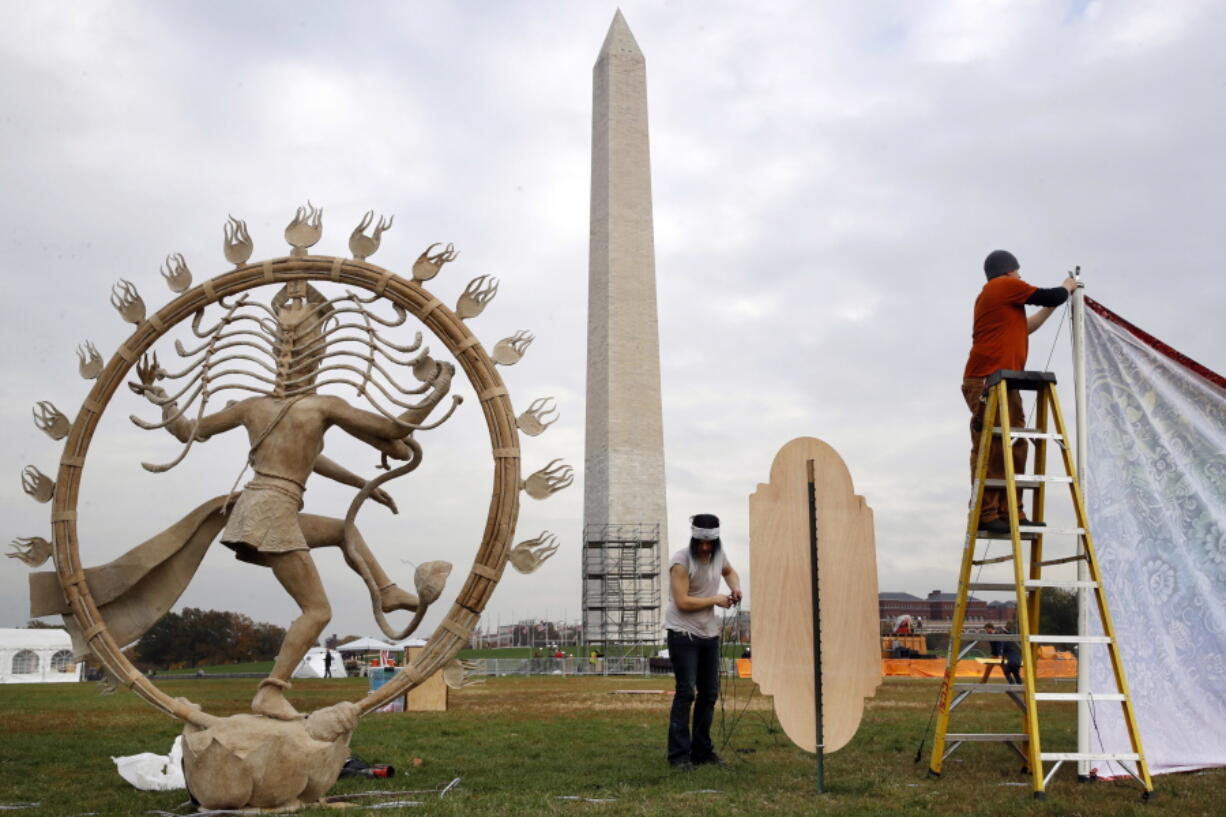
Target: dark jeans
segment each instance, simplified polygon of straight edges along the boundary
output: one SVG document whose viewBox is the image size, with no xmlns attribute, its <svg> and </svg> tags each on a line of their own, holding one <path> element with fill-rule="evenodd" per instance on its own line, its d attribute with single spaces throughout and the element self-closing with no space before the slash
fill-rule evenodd
<svg viewBox="0 0 1226 817">
<path fill-rule="evenodd" d="M 715 755 L 710 735 L 714 706 L 719 694 L 719 636 L 704 638 L 669 630 L 667 637 L 667 645 L 676 680 L 675 693 L 671 710 L 668 737 L 668 762 L 675 764 L 690 762 L 703 763 Z M 691 733 L 691 706 L 693 710 L 693 724 Z"/>
</svg>

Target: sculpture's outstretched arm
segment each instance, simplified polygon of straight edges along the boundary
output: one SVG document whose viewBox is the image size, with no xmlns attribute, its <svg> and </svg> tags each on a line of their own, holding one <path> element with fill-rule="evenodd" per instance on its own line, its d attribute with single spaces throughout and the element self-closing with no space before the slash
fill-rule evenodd
<svg viewBox="0 0 1226 817">
<path fill-rule="evenodd" d="M 403 440 L 412 429 L 380 415 L 354 407 L 339 397 L 333 397 L 328 399 L 328 416 L 331 421 L 351 435 L 393 458 L 406 461 L 413 453 Z"/>
<path fill-rule="evenodd" d="M 361 489 L 365 487 L 367 481 L 353 472 L 345 468 L 329 458 L 321 454 L 316 459 L 313 469 L 314 473 L 343 484 Z M 374 489 L 369 498 L 386 506 L 394 513 L 399 513 L 395 502 L 387 493 L 380 489 Z"/>
<path fill-rule="evenodd" d="M 205 441 L 214 434 L 227 431 L 242 424 L 246 412 L 242 402 L 229 405 L 225 409 L 203 417 L 196 423 L 188 420 L 175 401 L 169 400 L 166 391 L 155 382 L 165 377 L 165 372 L 158 364 L 157 358 L 154 354 L 145 356 L 137 365 L 138 382 L 130 382 L 129 386 L 133 392 L 146 398 L 152 403 L 161 407 L 164 427 L 181 442 L 187 443 L 194 437 L 196 441 Z"/>
</svg>

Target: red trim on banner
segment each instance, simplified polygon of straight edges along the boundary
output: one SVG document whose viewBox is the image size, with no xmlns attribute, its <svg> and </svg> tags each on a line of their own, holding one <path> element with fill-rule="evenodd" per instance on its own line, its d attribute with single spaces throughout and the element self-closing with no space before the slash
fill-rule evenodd
<svg viewBox="0 0 1226 817">
<path fill-rule="evenodd" d="M 1121 327 L 1150 347 L 1192 371 L 1221 388 L 1226 389 L 1226 378 L 1218 374 L 1183 354 L 1132 324 L 1086 295 L 1084 301 L 1086 306 L 1105 319 Z"/>
</svg>

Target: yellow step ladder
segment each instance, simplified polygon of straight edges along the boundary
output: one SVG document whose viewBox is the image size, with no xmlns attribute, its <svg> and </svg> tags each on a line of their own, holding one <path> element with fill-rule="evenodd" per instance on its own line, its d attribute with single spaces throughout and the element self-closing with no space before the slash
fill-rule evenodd
<svg viewBox="0 0 1226 817">
<path fill-rule="evenodd" d="M 1078 482 L 1052 373 L 1002 370 L 986 379 L 986 404 L 973 485 L 974 494 L 969 516 L 949 646 L 949 656 L 938 705 L 937 725 L 928 774 L 938 777 L 948 756 L 965 742 L 1003 742 L 1021 756 L 1032 781 L 1034 796 L 1041 799 L 1048 783 L 1064 761 L 1132 761 L 1146 798 L 1153 791 L 1090 531 L 1082 492 Z M 1043 752 L 1037 704 L 1046 701 L 1076 701 L 1092 698 L 1088 692 L 1036 692 L 1036 644 L 1105 644 L 1118 690 L 1116 694 L 1092 694 L 1093 702 L 1121 702 L 1132 751 L 1124 753 Z M 1091 590 L 1104 635 L 1039 635 L 1041 589 L 1056 588 Z M 1023 683 L 956 683 L 956 664 L 980 640 L 1018 643 L 1022 657 Z M 951 713 L 968 698 L 979 693 L 997 693 L 1009 696 L 1023 712 L 1021 732 L 957 733 L 948 731 Z M 963 648 L 963 628 L 972 591 L 1013 591 L 1016 595 L 1017 634 L 971 635 Z M 1068 485 L 1077 527 L 1051 530 L 1042 524 L 1047 485 Z M 985 487 L 1006 489 L 1009 531 L 997 533 L 979 529 Z M 1025 390 L 1036 392 L 1035 428 L 1014 427 L 1009 416 L 1009 390 Z M 972 582 L 972 568 L 1012 561 L 1013 583 Z M 1036 448 L 1033 474 L 1015 474 L 1011 452 L 1014 441 L 1031 440 Z M 1043 579 L 1043 567 L 1085 561 L 1090 580 Z M 1044 560 L 1044 539 L 1060 536 L 1075 538 L 1074 554 Z M 1005 479 L 986 479 L 992 436 L 1000 437 Z M 1010 540 L 1012 554 L 995 558 L 976 558 L 980 542 Z M 1019 525 L 1018 490 L 1033 490 L 1032 525 Z M 1048 443 L 1058 446 L 1065 470 L 1063 476 L 1045 474 Z M 1054 421 L 1055 432 L 1048 432 L 1049 421 Z M 1026 554 L 1023 542 L 1030 543 Z"/>
</svg>

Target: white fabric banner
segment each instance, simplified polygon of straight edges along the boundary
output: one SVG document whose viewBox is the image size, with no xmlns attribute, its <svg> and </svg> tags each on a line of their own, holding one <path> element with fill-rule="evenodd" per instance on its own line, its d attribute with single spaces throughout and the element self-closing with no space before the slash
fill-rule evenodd
<svg viewBox="0 0 1226 817">
<path fill-rule="evenodd" d="M 1086 320 L 1087 444 L 1087 502 L 1093 536 L 1150 772 L 1155 774 L 1226 765 L 1226 381 L 1087 299 Z M 1131 752 L 1120 703 L 1100 702 L 1091 704 L 1090 752 Z M 1096 693 L 1117 692 L 1105 647 L 1095 646 L 1091 654 L 1091 690 Z M 1125 772 L 1113 762 L 1097 762 L 1099 776 L 1117 776 Z"/>
</svg>

